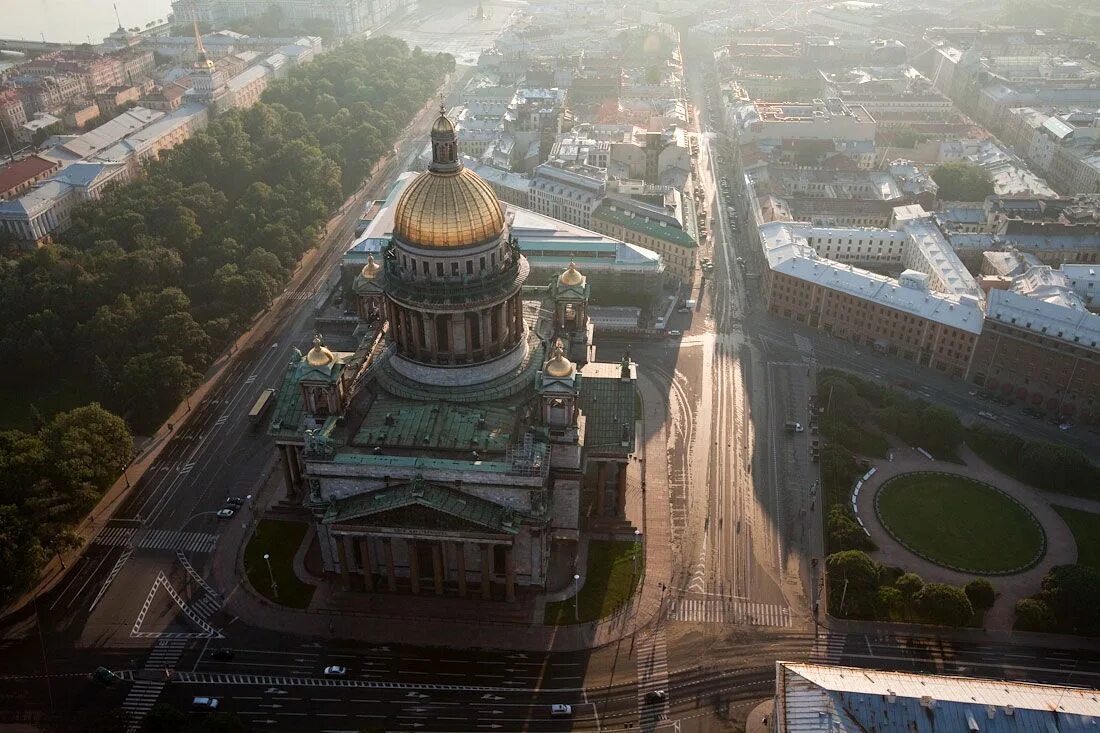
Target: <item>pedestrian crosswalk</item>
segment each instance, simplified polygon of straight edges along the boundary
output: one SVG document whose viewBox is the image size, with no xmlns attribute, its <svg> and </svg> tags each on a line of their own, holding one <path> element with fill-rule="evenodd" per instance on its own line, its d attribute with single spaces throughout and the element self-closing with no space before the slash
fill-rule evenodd
<svg viewBox="0 0 1100 733">
<path fill-rule="evenodd" d="M 202 618 L 207 620 L 215 614 L 220 608 L 221 604 L 219 599 L 210 595 L 205 595 L 189 604 L 196 614 Z"/>
<path fill-rule="evenodd" d="M 188 642 L 184 640 L 162 639 L 155 645 L 145 663 L 145 668 L 159 670 L 164 668 L 173 669 L 181 656 Z"/>
<path fill-rule="evenodd" d="M 811 657 L 814 661 L 832 664 L 839 664 L 842 660 L 845 643 L 845 636 L 841 634 L 832 634 L 825 632 L 815 638 L 811 653 Z"/>
<path fill-rule="evenodd" d="M 712 596 L 699 598 L 675 598 L 670 601 L 668 608 L 668 616 L 669 620 L 708 623 L 722 623 L 779 627 L 792 627 L 790 608 L 777 604 L 761 603 L 738 599 Z"/>
<path fill-rule="evenodd" d="M 661 717 L 668 704 L 669 675 L 667 649 L 665 634 L 663 630 L 659 629 L 651 633 L 642 635 L 636 642 L 636 653 L 638 704 L 644 720 L 654 716 Z M 647 693 L 664 692 L 663 700 L 654 698 L 652 702 L 646 702 Z"/>
<path fill-rule="evenodd" d="M 156 703 L 164 686 L 164 682 L 158 681 L 138 680 L 133 683 L 121 706 L 127 715 L 127 733 L 135 733 L 140 730 L 142 721 Z"/>
<path fill-rule="evenodd" d="M 94 544 L 106 546 L 125 546 L 146 549 L 181 550 L 189 552 L 208 553 L 213 551 L 218 535 L 212 533 L 172 530 L 151 530 L 119 526 L 107 526 L 102 529 L 93 540 Z"/>
</svg>

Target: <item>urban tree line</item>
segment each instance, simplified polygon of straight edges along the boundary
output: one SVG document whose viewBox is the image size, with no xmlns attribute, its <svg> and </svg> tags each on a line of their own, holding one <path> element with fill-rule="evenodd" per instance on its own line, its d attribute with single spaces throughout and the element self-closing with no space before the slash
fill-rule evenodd
<svg viewBox="0 0 1100 733">
<path fill-rule="evenodd" d="M 18 370 L 21 391 L 7 394 L 6 421 L 29 428 L 0 433 L 0 534 L 3 547 L 0 599 L 25 589 L 52 552 L 71 546 L 73 523 L 86 513 L 127 463 L 133 446 L 128 426 L 138 433 L 151 431 L 199 382 L 212 361 L 285 286 L 299 258 L 316 243 L 328 217 L 386 153 L 455 63 L 449 55 L 428 55 L 394 38 L 349 42 L 273 84 L 255 107 L 220 114 L 206 129 L 149 165 L 141 179 L 109 190 L 100 200 L 79 207 L 61 241 L 25 255 L 0 257 L 0 350 Z M 56 391 L 58 384 L 70 385 L 72 393 L 99 404 L 52 417 L 35 406 L 36 396 Z M 79 449 L 59 426 L 75 422 L 88 426 L 78 432 L 95 449 Z"/>
</svg>

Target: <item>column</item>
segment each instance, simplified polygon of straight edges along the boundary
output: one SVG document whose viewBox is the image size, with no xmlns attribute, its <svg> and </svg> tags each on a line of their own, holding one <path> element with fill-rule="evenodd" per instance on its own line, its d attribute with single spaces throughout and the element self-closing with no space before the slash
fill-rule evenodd
<svg viewBox="0 0 1100 733">
<path fill-rule="evenodd" d="M 470 321 L 465 312 L 461 315 L 465 338 L 465 346 L 464 351 L 468 361 L 472 359 L 473 349 L 472 330 Z"/>
<path fill-rule="evenodd" d="M 625 500 L 627 485 L 627 464 L 621 462 L 616 464 L 618 471 L 616 479 L 616 511 L 618 516 L 625 516 Z"/>
<path fill-rule="evenodd" d="M 514 320 L 515 332 L 517 335 L 522 335 L 523 331 L 523 312 L 522 303 L 519 293 L 511 300 L 514 311 Z"/>
<path fill-rule="evenodd" d="M 486 354 L 495 353 L 496 342 L 492 338 L 492 332 L 490 320 L 491 314 L 491 309 L 480 311 L 480 326 L 482 333 L 482 344 L 483 350 Z"/>
<path fill-rule="evenodd" d="M 418 550 L 418 542 L 411 540 L 406 540 L 408 551 L 410 574 L 412 594 L 419 594 L 420 590 L 420 574 Z"/>
<path fill-rule="evenodd" d="M 436 314 L 427 313 L 423 320 L 423 324 L 427 349 L 430 355 L 430 361 L 434 363 L 438 362 L 438 356 L 439 350 L 436 341 Z"/>
<path fill-rule="evenodd" d="M 294 495 L 295 486 L 290 468 L 288 454 L 289 446 L 285 445 L 279 445 L 279 451 L 280 461 L 283 472 L 288 496 Z"/>
<path fill-rule="evenodd" d="M 596 490 L 596 500 L 597 504 L 596 509 L 597 516 L 603 516 L 605 507 L 605 491 L 607 464 L 605 461 L 599 461 L 597 465 Z"/>
<path fill-rule="evenodd" d="M 432 555 L 434 585 L 435 595 L 443 595 L 443 581 L 442 544 L 439 542 L 434 542 L 431 547 Z"/>
<path fill-rule="evenodd" d="M 514 570 L 513 547 L 509 545 L 505 551 L 506 590 L 506 601 L 510 602 L 514 602 L 515 598 L 514 581 Z"/>
<path fill-rule="evenodd" d="M 465 552 L 466 546 L 464 542 L 455 542 L 455 546 L 457 562 L 459 595 L 464 598 L 467 594 L 466 577 L 466 567 Z"/>
<path fill-rule="evenodd" d="M 296 488 L 301 481 L 301 468 L 299 464 L 298 455 L 296 446 L 288 445 L 287 447 L 288 464 L 293 484 Z"/>
<path fill-rule="evenodd" d="M 339 572 L 344 590 L 350 590 L 349 559 L 346 544 L 347 536 L 343 535 L 336 535 L 336 540 L 339 564 Z"/>
<path fill-rule="evenodd" d="M 488 600 L 491 598 L 490 587 L 491 580 L 490 573 L 490 545 L 484 543 L 479 545 L 481 556 L 481 593 L 483 599 Z"/>
<path fill-rule="evenodd" d="M 362 565 L 361 569 L 364 580 L 365 591 L 369 592 L 374 591 L 372 574 L 373 564 L 370 549 L 370 537 L 363 536 L 359 538 L 359 542 Z"/>
<path fill-rule="evenodd" d="M 386 537 L 383 541 L 383 549 L 386 566 L 387 580 L 387 584 L 388 590 L 392 592 L 396 590 L 396 580 L 393 553 L 393 540 Z"/>
</svg>

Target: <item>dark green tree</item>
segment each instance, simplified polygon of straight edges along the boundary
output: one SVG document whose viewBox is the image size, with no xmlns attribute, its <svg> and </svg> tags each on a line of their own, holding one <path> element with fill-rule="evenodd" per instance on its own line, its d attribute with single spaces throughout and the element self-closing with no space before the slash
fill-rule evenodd
<svg viewBox="0 0 1100 733">
<path fill-rule="evenodd" d="M 1084 565 L 1063 565 L 1052 568 L 1043 579 L 1040 598 L 1045 601 L 1053 613 L 1060 629 L 1076 633 L 1094 635 L 1100 632 L 1100 571 Z"/>
<path fill-rule="evenodd" d="M 941 200 L 970 202 L 983 201 L 988 196 L 994 193 L 993 181 L 984 169 L 969 163 L 943 163 L 932 170 L 932 177 L 939 188 L 938 196 Z"/>
<path fill-rule="evenodd" d="M 1047 603 L 1041 600 L 1033 598 L 1025 598 L 1017 601 L 1015 608 L 1016 618 L 1014 628 L 1023 631 L 1047 632 L 1055 630 L 1057 623 L 1053 613 Z"/>
<path fill-rule="evenodd" d="M 914 597 L 914 608 L 921 617 L 930 623 L 953 626 L 964 626 L 972 620 L 975 611 L 963 590 L 957 587 L 941 583 L 926 583 Z"/>
<path fill-rule="evenodd" d="M 142 728 L 144 733 L 181 733 L 187 728 L 188 720 L 185 714 L 170 704 L 166 703 L 158 703 L 149 711 L 144 720 Z"/>
<path fill-rule="evenodd" d="M 978 611 L 984 611 L 989 609 L 993 606 L 996 596 L 995 590 L 990 582 L 984 578 L 975 578 L 967 583 L 964 587 L 964 591 L 974 609 Z"/>
</svg>

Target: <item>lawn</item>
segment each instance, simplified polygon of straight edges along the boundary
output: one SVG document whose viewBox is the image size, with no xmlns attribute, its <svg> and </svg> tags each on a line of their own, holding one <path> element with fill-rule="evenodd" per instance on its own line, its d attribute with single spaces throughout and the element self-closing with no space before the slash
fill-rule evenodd
<svg viewBox="0 0 1100 733">
<path fill-rule="evenodd" d="M 1045 536 L 1037 521 L 1024 507 L 1001 492 L 983 483 L 945 474 L 921 472 L 898 477 L 886 483 L 876 495 L 876 513 L 893 536 L 915 552 L 936 563 L 964 571 L 989 574 L 1006 573 L 1025 568 L 1037 562 L 1045 548 Z"/>
<path fill-rule="evenodd" d="M 1059 506 L 1053 507 L 1068 525 L 1073 535 L 1078 551 L 1078 557 L 1077 564 L 1086 565 L 1100 571 L 1100 514 Z"/>
<path fill-rule="evenodd" d="M 245 550 L 245 569 L 250 583 L 255 590 L 269 599 L 282 605 L 297 608 L 306 608 L 310 603 L 315 587 L 299 580 L 293 570 L 293 559 L 304 538 L 308 528 L 307 523 L 278 520 L 260 520 Z M 270 554 L 271 574 L 263 557 L 265 553 Z M 273 574 L 278 591 L 277 599 L 270 580 Z"/>
<path fill-rule="evenodd" d="M 590 540 L 589 545 L 587 566 L 583 583 L 577 602 L 577 616 L 574 615 L 574 602 L 572 598 L 560 602 L 548 603 L 545 610 L 545 623 L 549 625 L 572 624 L 578 616 L 580 622 L 593 621 L 607 616 L 632 595 L 637 581 L 634 557 L 638 553 L 638 567 L 639 575 L 643 570 L 644 559 L 640 554 L 641 543 L 622 541 Z"/>
</svg>

